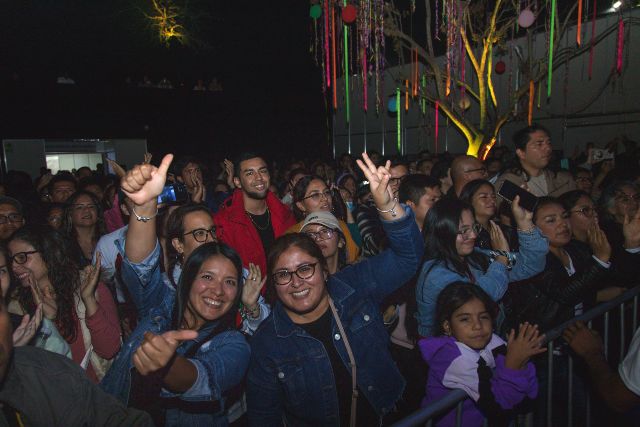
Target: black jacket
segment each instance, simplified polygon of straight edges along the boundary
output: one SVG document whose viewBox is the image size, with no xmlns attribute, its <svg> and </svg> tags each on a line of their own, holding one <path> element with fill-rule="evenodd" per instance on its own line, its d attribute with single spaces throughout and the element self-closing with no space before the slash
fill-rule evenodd
<svg viewBox="0 0 640 427">
<path fill-rule="evenodd" d="M 16 410 L 20 415 L 25 426 L 58 426 L 62 427 L 89 426 L 153 426 L 151 419 L 145 412 L 127 408 L 114 397 L 106 393 L 90 381 L 78 365 L 65 357 L 34 347 L 27 346 L 15 348 L 4 381 L 0 387 L 0 401 Z M 0 411 L 0 427 L 9 425 L 7 420 Z"/>
<path fill-rule="evenodd" d="M 602 288 L 609 271 L 598 263 L 585 248 L 571 242 L 564 248 L 571 257 L 575 271 L 574 275 L 570 276 L 558 258 L 550 252 L 547 255 L 545 268 L 543 272 L 529 279 L 509 284 L 509 288 L 502 301 L 506 318 L 501 328 L 501 333 L 506 333 L 512 328 L 517 330 L 519 324 L 527 321 L 532 324 L 537 324 L 542 332 L 547 331 L 574 317 L 575 317 L 575 306 L 580 303 L 584 304 L 585 310 L 594 305 L 597 291 Z"/>
</svg>

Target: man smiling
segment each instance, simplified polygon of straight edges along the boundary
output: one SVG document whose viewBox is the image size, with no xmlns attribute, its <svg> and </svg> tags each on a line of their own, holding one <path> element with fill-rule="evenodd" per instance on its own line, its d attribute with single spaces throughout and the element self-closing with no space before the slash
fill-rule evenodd
<svg viewBox="0 0 640 427">
<path fill-rule="evenodd" d="M 262 272 L 266 272 L 266 253 L 277 237 L 283 235 L 287 229 L 295 223 L 293 212 L 268 190 L 271 182 L 269 170 L 264 159 L 256 153 L 248 152 L 240 155 L 234 163 L 234 182 L 236 189 L 230 198 L 225 201 L 221 209 L 214 217 L 218 238 L 238 251 L 245 266 L 251 263 L 258 265 Z"/>
</svg>

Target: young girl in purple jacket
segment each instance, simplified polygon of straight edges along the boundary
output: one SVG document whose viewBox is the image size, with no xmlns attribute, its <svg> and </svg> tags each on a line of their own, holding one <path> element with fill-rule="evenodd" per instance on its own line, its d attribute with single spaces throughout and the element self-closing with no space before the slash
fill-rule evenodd
<svg viewBox="0 0 640 427">
<path fill-rule="evenodd" d="M 463 402 L 462 423 L 464 427 L 482 426 L 486 417 L 490 425 L 508 425 L 512 410 L 526 398 L 534 399 L 538 391 L 535 369 L 529 358 L 547 350 L 541 346 L 544 339 L 535 325 L 521 324 L 517 335 L 512 329 L 506 343 L 493 332 L 493 324 L 498 308 L 490 296 L 477 285 L 464 282 L 454 282 L 447 286 L 437 298 L 436 321 L 438 332 L 436 336 L 420 340 L 419 345 L 424 359 L 430 367 L 426 388 L 426 395 L 421 406 L 426 406 L 446 395 L 453 389 L 462 389 L 470 396 Z M 436 422 L 436 426 L 455 426 L 455 409 L 443 416 Z"/>
</svg>

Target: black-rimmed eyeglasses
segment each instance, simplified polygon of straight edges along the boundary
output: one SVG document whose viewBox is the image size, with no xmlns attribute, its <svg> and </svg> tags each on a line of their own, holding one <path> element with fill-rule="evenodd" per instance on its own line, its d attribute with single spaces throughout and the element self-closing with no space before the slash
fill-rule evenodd
<svg viewBox="0 0 640 427">
<path fill-rule="evenodd" d="M 295 271 L 283 270 L 276 271 L 272 276 L 273 281 L 278 285 L 284 286 L 289 284 L 292 280 L 294 272 L 300 279 L 304 280 L 311 278 L 314 274 L 317 263 L 311 263 L 305 264 L 299 266 Z"/>
<path fill-rule="evenodd" d="M 22 215 L 18 213 L 10 213 L 12 214 L 4 215 L 0 215 L 0 225 L 5 224 L 8 222 L 14 223 L 23 221 L 23 215 Z"/>
<path fill-rule="evenodd" d="M 16 262 L 18 264 L 23 264 L 27 262 L 29 254 L 30 255 L 38 252 L 40 251 L 34 250 L 32 251 L 19 252 L 13 255 L 9 258 L 10 263 Z"/>
<path fill-rule="evenodd" d="M 216 239 L 215 231 L 217 230 L 215 226 L 208 229 L 201 228 L 193 230 L 183 234 L 183 236 L 187 236 L 187 235 L 191 234 L 196 241 L 200 243 L 203 243 L 207 241 L 209 235 L 211 235 L 212 239 Z"/>
</svg>

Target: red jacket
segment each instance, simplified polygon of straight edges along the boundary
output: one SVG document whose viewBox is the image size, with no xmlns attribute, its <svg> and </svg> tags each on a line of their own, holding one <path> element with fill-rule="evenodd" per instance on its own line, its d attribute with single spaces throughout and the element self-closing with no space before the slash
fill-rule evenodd
<svg viewBox="0 0 640 427">
<path fill-rule="evenodd" d="M 244 209 L 242 190 L 236 189 L 230 198 L 225 201 L 218 212 L 213 218 L 216 228 L 216 232 L 218 239 L 235 249 L 239 254 L 245 267 L 250 263 L 254 263 L 260 267 L 263 277 L 266 275 L 266 256 L 258 233 Z M 284 234 L 288 228 L 295 224 L 295 218 L 290 208 L 283 204 L 272 192 L 268 192 L 266 202 L 271 214 L 271 222 L 275 238 L 279 237 Z"/>
</svg>

